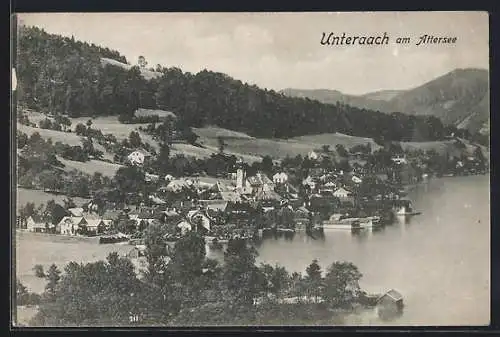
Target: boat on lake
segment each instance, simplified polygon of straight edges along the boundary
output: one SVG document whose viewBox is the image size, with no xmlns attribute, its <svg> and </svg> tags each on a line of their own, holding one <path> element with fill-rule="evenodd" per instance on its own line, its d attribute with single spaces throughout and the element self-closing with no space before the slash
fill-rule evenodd
<svg viewBox="0 0 500 337">
<path fill-rule="evenodd" d="M 396 200 L 393 208 L 395 215 L 400 217 L 403 216 L 409 216 L 418 215 L 422 213 L 413 209 L 413 208 L 410 200 Z"/>
<path fill-rule="evenodd" d="M 322 228 L 325 230 L 335 229 L 338 230 L 345 230 L 368 229 L 377 226 L 380 222 L 380 216 L 358 217 L 351 217 L 347 218 L 339 214 L 335 214 L 330 217 L 330 219 L 322 222 Z"/>
</svg>

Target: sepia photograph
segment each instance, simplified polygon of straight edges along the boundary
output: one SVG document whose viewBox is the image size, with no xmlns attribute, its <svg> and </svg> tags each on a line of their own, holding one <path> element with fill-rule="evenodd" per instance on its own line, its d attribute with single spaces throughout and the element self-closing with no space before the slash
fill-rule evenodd
<svg viewBox="0 0 500 337">
<path fill-rule="evenodd" d="M 19 13 L 11 17 L 11 68 L 12 164 L 12 210 L 11 327 L 196 327 L 331 326 L 486 326 L 490 324 L 490 101 L 489 16 L 487 12 L 254 12 L 74 13 Z"/>
</svg>

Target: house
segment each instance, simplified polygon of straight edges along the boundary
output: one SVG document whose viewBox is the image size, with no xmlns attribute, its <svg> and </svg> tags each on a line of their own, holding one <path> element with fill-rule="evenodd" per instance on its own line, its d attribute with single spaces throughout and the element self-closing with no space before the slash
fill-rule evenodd
<svg viewBox="0 0 500 337">
<path fill-rule="evenodd" d="M 316 186 L 316 182 L 314 178 L 312 176 L 308 176 L 307 178 L 302 181 L 302 183 L 304 186 L 308 186 L 309 188 L 313 190 Z"/>
<path fill-rule="evenodd" d="M 74 235 L 81 234 L 82 230 L 82 229 L 87 223 L 85 218 L 83 217 L 65 216 L 56 226 L 56 232 L 57 232 L 64 235 Z"/>
<path fill-rule="evenodd" d="M 376 309 L 378 314 L 381 319 L 390 319 L 402 314 L 403 308 L 404 307 L 403 302 L 403 298 L 401 294 L 397 291 L 392 289 L 387 292 L 378 298 L 376 304 Z"/>
<path fill-rule="evenodd" d="M 93 236 L 104 233 L 106 229 L 106 225 L 102 219 L 101 218 L 85 216 L 85 224 L 80 225 L 82 233 L 86 235 Z"/>
<path fill-rule="evenodd" d="M 136 165 L 143 165 L 145 161 L 149 159 L 153 155 L 147 151 L 143 149 L 137 149 L 130 153 L 127 157 L 128 160 L 131 164 Z"/>
<path fill-rule="evenodd" d="M 248 177 L 246 180 L 246 186 L 251 189 L 251 193 L 255 194 L 262 190 L 264 187 L 264 185 L 271 186 L 269 187 L 274 188 L 275 184 L 274 183 L 266 174 L 259 172 L 254 176 Z"/>
<path fill-rule="evenodd" d="M 189 231 L 191 231 L 192 227 L 190 223 L 188 221 L 184 220 L 181 220 L 176 226 L 177 229 L 178 227 L 181 231 L 182 235 L 186 234 Z"/>
<path fill-rule="evenodd" d="M 311 160 L 316 160 L 320 157 L 319 156 L 315 151 L 310 151 L 307 156 L 309 156 L 307 157 Z"/>
<path fill-rule="evenodd" d="M 211 231 L 210 230 L 211 221 L 203 211 L 199 210 L 192 210 L 187 213 L 187 219 L 191 225 L 193 227 L 198 230 L 202 229 L 199 226 L 199 225 L 207 231 Z"/>
<path fill-rule="evenodd" d="M 354 183 L 358 184 L 362 183 L 363 180 L 359 177 L 355 175 L 353 175 L 351 179 Z"/>
<path fill-rule="evenodd" d="M 121 212 L 117 210 L 111 210 L 107 209 L 101 217 L 106 224 L 113 223 L 119 219 L 120 215 Z"/>
<path fill-rule="evenodd" d="M 275 173 L 277 174 L 273 175 L 272 179 L 275 184 L 280 184 L 284 183 L 288 181 L 288 176 L 286 173 L 282 172 L 278 173 Z"/>
<path fill-rule="evenodd" d="M 159 180 L 159 175 L 147 173 L 145 173 L 145 181 L 148 182 L 158 182 Z"/>
<path fill-rule="evenodd" d="M 26 229 L 30 232 L 47 232 L 47 229 L 53 224 L 49 224 L 47 221 L 43 221 L 43 219 L 39 216 L 34 214 L 34 215 L 29 216 L 26 221 Z"/>
<path fill-rule="evenodd" d="M 397 157 L 392 157 L 391 159 L 394 163 L 399 164 L 407 164 L 407 161 L 405 157 L 403 156 L 395 156 Z"/>
<path fill-rule="evenodd" d="M 352 196 L 352 192 L 351 192 L 346 189 L 342 187 L 340 187 L 333 192 L 333 196 L 334 196 L 342 200 L 342 199 L 346 199 Z"/>
</svg>

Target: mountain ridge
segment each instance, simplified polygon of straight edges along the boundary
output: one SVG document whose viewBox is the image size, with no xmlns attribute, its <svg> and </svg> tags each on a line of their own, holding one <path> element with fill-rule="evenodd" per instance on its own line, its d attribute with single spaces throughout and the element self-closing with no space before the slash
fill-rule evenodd
<svg viewBox="0 0 500 337">
<path fill-rule="evenodd" d="M 360 95 L 345 94 L 337 90 L 323 89 L 301 89 L 287 88 L 279 91 L 285 95 L 312 99 L 324 103 L 332 104 L 341 103 L 364 109 L 380 111 L 385 113 L 400 112 L 411 115 L 432 115 L 439 118 L 446 124 L 452 124 L 467 129 L 472 132 L 479 131 L 489 119 L 489 74 L 487 69 L 481 68 L 457 68 L 411 89 L 401 90 L 382 90 Z"/>
</svg>

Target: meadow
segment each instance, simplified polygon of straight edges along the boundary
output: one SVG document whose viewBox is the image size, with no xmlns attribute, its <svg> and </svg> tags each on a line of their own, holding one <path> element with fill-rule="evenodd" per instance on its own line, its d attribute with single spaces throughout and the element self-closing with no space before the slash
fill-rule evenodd
<svg viewBox="0 0 500 337">
<path fill-rule="evenodd" d="M 59 157 L 57 159 L 62 162 L 65 166 L 65 170 L 70 170 L 75 169 L 86 174 L 92 175 L 97 172 L 101 173 L 102 175 L 110 177 L 114 177 L 114 176 L 117 171 L 123 165 L 97 160 L 90 160 L 86 162 L 82 162 L 69 160 Z"/>
<path fill-rule="evenodd" d="M 34 190 L 17 187 L 17 199 L 16 206 L 18 210 L 23 207 L 29 202 L 34 202 L 37 207 L 40 203 L 46 204 L 49 200 L 53 200 L 57 203 L 63 204 L 63 201 L 68 197 L 65 195 L 61 195 L 48 193 L 40 190 Z M 78 197 L 74 197 L 73 200 L 78 207 L 89 201 L 91 199 L 87 199 Z"/>
</svg>

